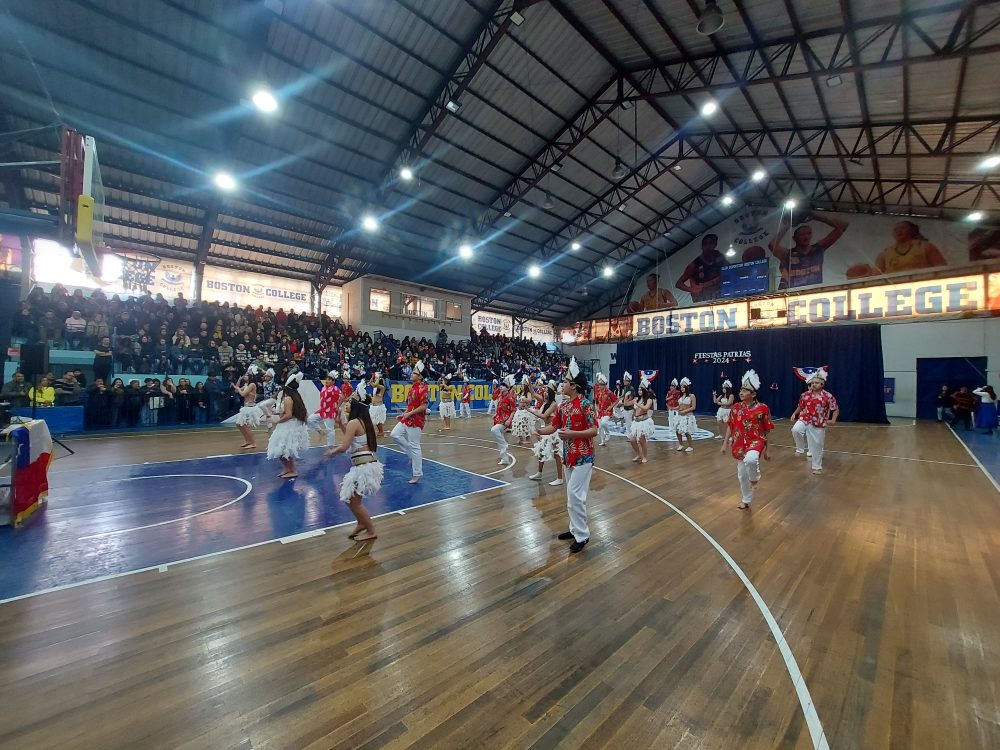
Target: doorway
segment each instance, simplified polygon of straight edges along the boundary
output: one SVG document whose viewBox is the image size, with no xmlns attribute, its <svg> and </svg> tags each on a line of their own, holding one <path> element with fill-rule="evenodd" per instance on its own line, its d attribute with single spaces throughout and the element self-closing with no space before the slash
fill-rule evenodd
<svg viewBox="0 0 1000 750">
<path fill-rule="evenodd" d="M 941 385 L 946 384 L 952 394 L 964 385 L 971 389 L 980 387 L 987 382 L 987 357 L 944 357 L 942 358 L 917 358 L 917 368 L 916 415 L 918 419 L 936 419 L 937 396 Z"/>
</svg>

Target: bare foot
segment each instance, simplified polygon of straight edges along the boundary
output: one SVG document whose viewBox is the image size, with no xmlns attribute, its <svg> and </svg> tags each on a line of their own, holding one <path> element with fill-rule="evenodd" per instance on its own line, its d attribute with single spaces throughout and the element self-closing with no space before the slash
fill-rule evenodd
<svg viewBox="0 0 1000 750">
<path fill-rule="evenodd" d="M 353 539 L 360 533 L 364 531 L 364 527 L 358 524 L 353 531 L 348 535 L 348 538 Z"/>
<path fill-rule="evenodd" d="M 420 477 L 412 477 L 411 480 L 407 483 L 412 484 L 416 484 L 420 481 Z"/>
<path fill-rule="evenodd" d="M 354 539 L 355 542 L 364 542 L 371 541 L 377 539 L 377 535 L 373 534 L 366 534 L 362 536 L 355 536 Z"/>
</svg>

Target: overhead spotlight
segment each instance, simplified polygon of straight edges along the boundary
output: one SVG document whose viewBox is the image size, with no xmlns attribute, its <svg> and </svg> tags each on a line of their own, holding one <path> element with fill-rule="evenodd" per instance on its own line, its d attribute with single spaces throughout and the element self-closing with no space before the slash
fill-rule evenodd
<svg viewBox="0 0 1000 750">
<path fill-rule="evenodd" d="M 620 104 L 620 105 L 623 110 L 627 110 L 631 109 L 634 105 L 633 101 L 627 99 L 623 99 Z"/>
<path fill-rule="evenodd" d="M 794 209 L 798 203 L 793 199 L 789 199 L 785 201 L 784 206 L 785 209 L 790 211 Z"/>
<path fill-rule="evenodd" d="M 984 215 L 979 211 L 975 211 L 966 216 L 966 221 L 973 222 L 978 222 L 982 220 Z"/>
<path fill-rule="evenodd" d="M 227 191 L 233 191 L 237 186 L 237 181 L 229 172 L 219 171 L 214 176 L 214 181 L 216 186 L 221 189 Z"/>
<path fill-rule="evenodd" d="M 401 180 L 405 182 L 408 182 L 412 180 L 414 176 L 414 174 L 411 168 L 405 166 L 400 169 L 399 175 Z"/>
<path fill-rule="evenodd" d="M 826 81 L 826 85 L 831 88 L 836 87 L 842 84 L 842 77 L 839 75 L 835 75 L 827 78 Z"/>
<path fill-rule="evenodd" d="M 676 164 L 672 166 L 673 171 L 678 172 L 682 171 L 683 166 L 679 163 Z"/>
<path fill-rule="evenodd" d="M 379 222 L 377 218 L 369 213 L 362 217 L 362 226 L 365 231 L 374 232 L 379 229 Z"/>
<path fill-rule="evenodd" d="M 461 107 L 461 103 L 456 100 L 449 99 L 446 103 L 445 107 L 449 112 L 453 113 L 457 113 Z"/>
<path fill-rule="evenodd" d="M 471 245 L 467 243 L 461 245 L 459 249 L 459 253 L 460 257 L 464 259 L 470 259 L 473 255 L 473 249 Z"/>
<path fill-rule="evenodd" d="M 526 18 L 517 11 L 513 11 L 509 17 L 511 23 L 517 26 L 521 26 Z"/>
<path fill-rule="evenodd" d="M 710 35 L 719 31 L 724 25 L 725 21 L 724 17 L 717 4 L 716 0 L 707 0 L 705 10 L 698 16 L 697 30 L 699 34 L 706 35 Z"/>
<path fill-rule="evenodd" d="M 571 250 L 576 251 L 580 250 L 581 249 L 581 245 L 579 242 L 575 241 L 571 243 Z"/>
<path fill-rule="evenodd" d="M 528 268 L 528 273 L 531 278 L 538 278 L 541 273 L 541 268 L 537 264 L 533 264 Z"/>
<path fill-rule="evenodd" d="M 251 99 L 253 103 L 259 111 L 269 114 L 275 112 L 278 108 L 278 101 L 270 90 L 265 88 L 260 88 L 253 93 Z"/>
<path fill-rule="evenodd" d="M 616 180 L 622 179 L 628 175 L 628 170 L 620 158 L 616 157 L 614 167 L 611 173 L 611 177 Z"/>
<path fill-rule="evenodd" d="M 550 167 L 550 171 L 553 172 L 557 173 L 562 169 L 562 165 L 561 162 L 556 162 Z"/>
<path fill-rule="evenodd" d="M 584 297 L 588 296 L 588 290 L 586 286 L 585 286 L 582 291 L 582 296 L 584 296 Z"/>
<path fill-rule="evenodd" d="M 712 100 L 710 100 L 701 106 L 701 112 L 702 116 L 709 117 L 715 113 L 718 109 L 717 103 Z"/>
<path fill-rule="evenodd" d="M 543 204 L 543 208 L 547 210 L 554 208 L 554 203 L 552 199 L 551 193 L 547 191 L 545 197 Z"/>
<path fill-rule="evenodd" d="M 623 212 L 627 209 L 627 204 L 624 202 L 618 206 L 618 211 Z"/>
<path fill-rule="evenodd" d="M 762 169 L 758 169 L 752 173 L 751 178 L 752 182 L 759 182 L 763 180 L 766 176 L 766 172 Z"/>
<path fill-rule="evenodd" d="M 612 266 L 606 265 L 603 269 L 603 275 L 605 278 L 609 278 L 613 276 L 614 270 Z"/>
<path fill-rule="evenodd" d="M 992 169 L 1000 166 L 1000 155 L 992 155 L 987 157 L 981 162 L 980 167 L 984 169 Z"/>
<path fill-rule="evenodd" d="M 731 195 L 725 195 L 722 199 L 722 201 L 723 205 L 727 206 L 731 206 L 733 204 L 734 200 Z"/>
<path fill-rule="evenodd" d="M 725 252 L 726 257 L 730 257 L 730 258 L 736 255 L 735 247 L 731 244 L 730 244 L 727 251 Z"/>
<path fill-rule="evenodd" d="M 508 211 L 504 211 L 503 216 L 507 218 L 513 217 L 511 211 L 507 210 Z"/>
</svg>

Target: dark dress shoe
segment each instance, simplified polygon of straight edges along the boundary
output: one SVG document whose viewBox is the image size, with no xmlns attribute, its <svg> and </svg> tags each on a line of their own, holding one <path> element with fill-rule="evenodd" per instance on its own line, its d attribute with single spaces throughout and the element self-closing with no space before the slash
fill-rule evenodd
<svg viewBox="0 0 1000 750">
<path fill-rule="evenodd" d="M 566 531 L 559 534 L 557 538 L 560 540 L 567 540 L 574 539 L 573 533 L 569 531 Z"/>
<path fill-rule="evenodd" d="M 588 539 L 581 541 L 575 541 L 571 544 L 570 549 L 571 553 L 576 553 L 580 551 L 585 547 L 589 540 Z"/>
</svg>

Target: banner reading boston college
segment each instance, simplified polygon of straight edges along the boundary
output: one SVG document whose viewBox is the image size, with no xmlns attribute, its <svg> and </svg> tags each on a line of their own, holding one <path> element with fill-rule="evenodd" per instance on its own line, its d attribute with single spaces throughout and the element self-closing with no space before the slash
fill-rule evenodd
<svg viewBox="0 0 1000 750">
<path fill-rule="evenodd" d="M 203 279 L 202 298 L 206 301 L 228 302 L 232 305 L 270 308 L 274 310 L 281 308 L 298 312 L 308 312 L 310 307 L 310 287 L 309 282 L 273 276 L 268 276 L 210 266 L 206 266 Z"/>
</svg>

